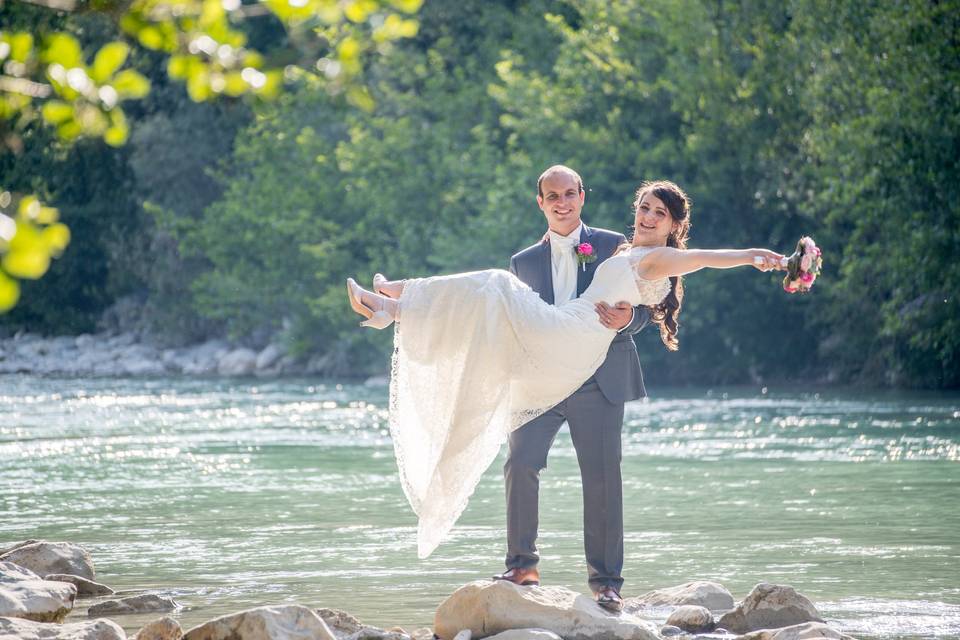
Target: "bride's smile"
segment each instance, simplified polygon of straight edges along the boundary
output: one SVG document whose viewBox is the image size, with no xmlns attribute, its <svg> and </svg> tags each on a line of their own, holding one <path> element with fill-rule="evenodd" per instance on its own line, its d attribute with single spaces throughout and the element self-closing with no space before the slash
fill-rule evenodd
<svg viewBox="0 0 960 640">
<path fill-rule="evenodd" d="M 669 234 L 674 230 L 676 223 L 670 215 L 665 203 L 651 193 L 645 193 L 637 205 L 634 227 L 633 246 L 666 246 Z"/>
</svg>

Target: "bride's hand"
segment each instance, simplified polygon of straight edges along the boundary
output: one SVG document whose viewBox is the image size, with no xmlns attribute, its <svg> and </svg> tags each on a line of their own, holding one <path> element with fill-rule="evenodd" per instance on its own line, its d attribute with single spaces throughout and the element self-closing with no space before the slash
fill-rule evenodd
<svg viewBox="0 0 960 640">
<path fill-rule="evenodd" d="M 760 271 L 781 270 L 786 270 L 785 259 L 784 255 L 765 249 L 750 249 L 749 253 L 751 257 L 751 264 Z"/>
</svg>

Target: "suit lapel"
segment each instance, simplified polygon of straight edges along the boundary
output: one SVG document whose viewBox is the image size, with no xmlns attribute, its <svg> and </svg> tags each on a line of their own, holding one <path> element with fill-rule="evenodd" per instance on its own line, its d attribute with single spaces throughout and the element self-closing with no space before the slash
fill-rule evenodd
<svg viewBox="0 0 960 640">
<path fill-rule="evenodd" d="M 539 245 L 539 253 L 538 257 L 540 268 L 540 287 L 535 287 L 543 300 L 551 305 L 555 303 L 552 273 L 552 257 L 550 243 L 545 241 Z"/>
<path fill-rule="evenodd" d="M 597 254 L 598 259 L 586 264 L 585 268 L 577 264 L 577 297 L 581 296 L 592 280 L 596 268 L 600 261 Z M 590 243 L 593 247 L 595 255 L 599 248 L 592 242 L 593 230 L 585 224 L 582 225 L 579 243 Z"/>
</svg>

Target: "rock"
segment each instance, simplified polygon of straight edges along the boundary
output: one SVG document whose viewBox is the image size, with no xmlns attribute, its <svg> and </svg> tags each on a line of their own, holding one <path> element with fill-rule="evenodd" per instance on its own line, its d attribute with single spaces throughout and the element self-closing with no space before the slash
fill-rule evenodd
<svg viewBox="0 0 960 640">
<path fill-rule="evenodd" d="M 256 356 L 255 367 L 258 370 L 264 370 L 270 368 L 280 360 L 284 354 L 283 350 L 278 345 L 271 344 L 266 347 Z"/>
<path fill-rule="evenodd" d="M 112 595 L 116 592 L 108 586 L 87 579 L 79 576 L 64 574 L 48 574 L 45 578 L 46 580 L 72 583 L 77 589 L 77 593 L 78 597 L 87 597 L 108 595 Z"/>
<path fill-rule="evenodd" d="M 384 630 L 376 627 L 364 626 L 361 629 L 347 637 L 347 640 L 411 640 L 410 636 L 402 629 L 396 627 L 389 630 Z"/>
<path fill-rule="evenodd" d="M 415 640 L 433 640 L 433 633 L 432 629 L 425 627 L 420 628 L 416 629 L 412 632 L 411 637 Z"/>
<path fill-rule="evenodd" d="M 734 610 L 722 616 L 717 625 L 739 634 L 743 634 L 762 629 L 774 629 L 796 625 L 806 622 L 824 622 L 812 602 L 791 587 L 764 583 L 759 583 Z"/>
<path fill-rule="evenodd" d="M 688 605 L 704 607 L 712 611 L 727 611 L 734 608 L 735 604 L 734 599 L 728 590 L 718 583 L 707 581 L 694 581 L 673 587 L 652 591 L 637 597 L 627 598 L 624 604 L 624 612 L 635 613 L 643 607 L 670 606 L 681 606 Z"/>
<path fill-rule="evenodd" d="M 802 624 L 776 629 L 766 629 L 739 636 L 732 640 L 816 640 L 820 639 L 839 640 L 855 640 L 851 636 L 844 634 L 824 623 L 818 622 L 808 622 Z"/>
<path fill-rule="evenodd" d="M 325 622 L 338 640 L 410 640 L 410 636 L 402 628 L 396 627 L 386 630 L 366 625 L 350 614 L 340 610 L 322 608 L 314 611 Z"/>
<path fill-rule="evenodd" d="M 137 340 L 135 334 L 127 332 L 129 333 L 122 333 L 109 338 L 106 342 L 106 348 L 111 349 L 117 349 L 117 348 L 130 346 L 135 344 Z"/>
<path fill-rule="evenodd" d="M 149 623 L 142 627 L 134 637 L 134 640 L 181 640 L 183 636 L 183 632 L 179 623 L 171 617 L 164 616 Z"/>
<path fill-rule="evenodd" d="M 113 600 L 108 600 L 88 608 L 88 615 L 92 617 L 99 616 L 155 612 L 160 611 L 169 611 L 177 609 L 179 605 L 170 598 L 153 594 L 143 594 L 141 595 Z"/>
<path fill-rule="evenodd" d="M 548 630 L 535 628 L 527 629 L 514 629 L 502 632 L 492 636 L 488 636 L 487 640 L 563 640 L 560 636 Z"/>
<path fill-rule="evenodd" d="M 347 637 L 359 631 L 364 625 L 356 618 L 350 614 L 344 611 L 333 609 L 321 608 L 314 611 L 328 626 L 338 639 Z"/>
<path fill-rule="evenodd" d="M 156 376 L 161 375 L 166 372 L 166 368 L 161 360 L 149 360 L 132 357 L 118 361 L 116 369 L 118 374 L 134 376 Z"/>
<path fill-rule="evenodd" d="M 21 640 L 126 640 L 126 635 L 121 627 L 114 622 L 106 619 L 100 619 L 68 624 L 54 624 L 40 623 L 21 619 L 0 617 L 0 640 L 16 639 Z"/>
<path fill-rule="evenodd" d="M 653 623 L 628 614 L 611 614 L 600 607 L 592 598 L 561 587 L 520 587 L 506 581 L 475 581 L 458 589 L 438 607 L 435 617 L 435 633 L 444 640 L 451 640 L 460 630 L 469 629 L 475 637 L 480 638 L 512 629 L 538 628 L 549 631 L 568 639 L 602 637 L 606 640 L 654 640 L 658 639 L 657 628 Z"/>
<path fill-rule="evenodd" d="M 231 376 L 239 376 L 251 374 L 256 369 L 257 354 L 252 350 L 245 348 L 240 348 L 232 351 L 223 356 L 218 362 L 217 371 L 220 375 Z"/>
<path fill-rule="evenodd" d="M 13 550 L 42 541 L 35 539 L 30 539 L 28 540 L 14 543 L 11 545 L 4 548 L 0 548 L 0 558 Z"/>
<path fill-rule="evenodd" d="M 678 627 L 683 630 L 692 633 L 710 632 L 714 629 L 715 625 L 712 613 L 704 607 L 689 605 L 685 605 L 679 607 L 673 611 L 666 621 L 666 625 Z"/>
<path fill-rule="evenodd" d="M 666 625 L 660 628 L 660 632 L 661 636 L 666 637 L 670 637 L 684 634 L 684 631 L 678 627 L 674 626 Z"/>
<path fill-rule="evenodd" d="M 43 577 L 49 574 L 66 574 L 75 575 L 92 580 L 96 577 L 93 562 L 88 552 L 81 546 L 65 542 L 52 543 L 40 540 L 28 542 L 16 547 L 0 556 L 0 561 L 12 562 L 22 567 L 26 568 Z"/>
<path fill-rule="evenodd" d="M 309 608 L 298 605 L 281 605 L 254 608 L 214 619 L 191 629 L 184 636 L 184 640 L 336 640 L 334 634 L 322 619 Z"/>
<path fill-rule="evenodd" d="M 10 562 L 2 561 L 0 565 L 0 616 L 24 619 L 37 622 L 61 622 L 72 609 L 77 593 L 76 587 L 68 583 L 44 580 L 36 573 Z"/>
</svg>

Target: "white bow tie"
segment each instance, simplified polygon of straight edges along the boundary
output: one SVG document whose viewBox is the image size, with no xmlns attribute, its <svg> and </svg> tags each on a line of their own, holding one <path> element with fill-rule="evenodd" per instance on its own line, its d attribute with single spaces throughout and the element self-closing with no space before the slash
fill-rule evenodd
<svg viewBox="0 0 960 640">
<path fill-rule="evenodd" d="M 579 244 L 579 239 L 578 234 L 572 234 L 569 236 L 561 236 L 551 231 L 549 234 L 549 240 L 552 247 L 559 250 L 571 250 Z"/>
</svg>

